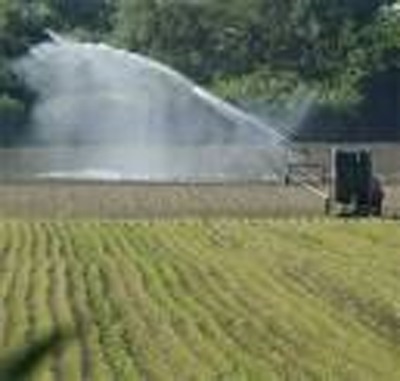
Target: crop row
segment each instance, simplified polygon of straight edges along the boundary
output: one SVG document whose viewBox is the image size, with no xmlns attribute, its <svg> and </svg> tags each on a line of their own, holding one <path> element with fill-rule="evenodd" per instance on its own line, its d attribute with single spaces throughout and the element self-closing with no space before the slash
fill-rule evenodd
<svg viewBox="0 0 400 381">
<path fill-rule="evenodd" d="M 396 223 L 327 221 L 320 223 L 305 221 L 277 221 L 257 219 L 181 220 L 128 222 L 83 221 L 79 222 L 33 221 L 5 221 L 0 224 L 0 345 L 5 352 L 34 339 L 54 327 L 71 327 L 77 332 L 76 339 L 65 349 L 51 354 L 34 375 L 34 380 L 139 380 L 297 380 L 324 379 L 397 380 L 400 374 L 397 358 L 400 354 L 400 303 L 398 247 L 400 243 L 399 229 Z"/>
</svg>

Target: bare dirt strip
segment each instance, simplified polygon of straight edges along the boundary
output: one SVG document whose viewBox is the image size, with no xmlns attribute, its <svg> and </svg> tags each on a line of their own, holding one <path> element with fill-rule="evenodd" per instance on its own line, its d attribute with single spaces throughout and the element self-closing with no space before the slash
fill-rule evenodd
<svg viewBox="0 0 400 381">
<path fill-rule="evenodd" d="M 270 216 L 321 215 L 325 209 L 323 199 L 300 187 L 294 186 L 288 187 L 259 183 L 201 184 L 130 183 L 68 182 L 40 181 L 36 182 L 0 183 L 0 217 L 43 218 L 136 218 L 202 216 Z"/>
<path fill-rule="evenodd" d="M 157 183 L 135 183 L 131 182 L 121 183 L 89 182 L 38 181 L 36 182 L 17 182 L 0 184 L 0 216 L 14 218 L 106 218 L 110 219 L 187 217 L 191 216 L 204 217 L 220 216 L 277 217 L 318 216 L 324 213 L 324 199 L 299 186 L 286 186 L 263 183 L 223 183 L 201 184 Z M 386 187 L 385 211 L 388 216 L 398 215 L 400 211 L 400 193 L 397 186 Z"/>
</svg>

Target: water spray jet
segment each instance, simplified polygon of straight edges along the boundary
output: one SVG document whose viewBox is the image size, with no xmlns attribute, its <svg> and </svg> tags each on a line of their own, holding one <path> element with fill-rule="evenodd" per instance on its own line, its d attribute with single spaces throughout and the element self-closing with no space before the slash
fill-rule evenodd
<svg viewBox="0 0 400 381">
<path fill-rule="evenodd" d="M 48 159 L 39 171 L 40 175 L 55 173 L 69 177 L 75 172 L 86 173 L 115 173 L 117 178 L 156 180 L 190 179 L 207 180 L 217 179 L 276 178 L 283 174 L 289 155 L 295 155 L 285 137 L 258 118 L 214 96 L 168 66 L 139 54 L 116 49 L 104 44 L 80 43 L 68 40 L 51 31 L 47 31 L 50 40 L 33 47 L 27 56 L 15 63 L 15 71 L 37 95 L 37 101 L 32 114 L 32 142 L 47 147 L 70 147 L 72 154 L 71 160 Z"/>
</svg>

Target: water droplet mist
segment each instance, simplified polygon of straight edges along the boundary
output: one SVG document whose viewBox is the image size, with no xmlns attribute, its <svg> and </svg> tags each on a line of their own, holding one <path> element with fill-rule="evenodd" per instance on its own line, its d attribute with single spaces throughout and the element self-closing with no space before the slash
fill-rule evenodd
<svg viewBox="0 0 400 381">
<path fill-rule="evenodd" d="M 44 161 L 39 171 L 41 175 L 86 178 L 152 180 L 200 180 L 254 178 L 271 178 L 283 170 L 287 156 L 287 147 L 283 138 L 274 130 L 255 117 L 219 99 L 169 67 L 142 55 L 112 48 L 104 44 L 79 43 L 54 36 L 51 40 L 33 47 L 27 56 L 15 63 L 15 71 L 38 96 L 32 115 L 31 142 L 50 148 L 53 156 Z M 55 155 L 57 147 L 71 154 Z"/>
</svg>

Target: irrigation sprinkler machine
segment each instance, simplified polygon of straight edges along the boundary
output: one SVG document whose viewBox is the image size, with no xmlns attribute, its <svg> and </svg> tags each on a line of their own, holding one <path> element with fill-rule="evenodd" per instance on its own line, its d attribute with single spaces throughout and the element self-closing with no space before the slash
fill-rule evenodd
<svg viewBox="0 0 400 381">
<path fill-rule="evenodd" d="M 324 201 L 325 209 L 325 213 L 331 215 L 354 217 L 381 216 L 384 194 L 382 184 L 379 178 L 374 174 L 372 156 L 371 151 L 366 149 L 352 148 L 333 148 L 331 151 L 330 170 L 328 170 L 324 164 L 312 162 L 304 162 L 304 158 L 288 165 L 284 181 L 285 185 L 294 184 L 300 186 L 309 191 Z"/>
<path fill-rule="evenodd" d="M 332 158 L 331 163 L 332 163 L 329 200 L 327 200 L 327 211 L 336 213 L 342 216 L 381 216 L 384 194 L 381 182 L 378 177 L 374 174 L 372 156 L 371 151 L 364 149 L 333 149 L 331 154 Z"/>
</svg>

